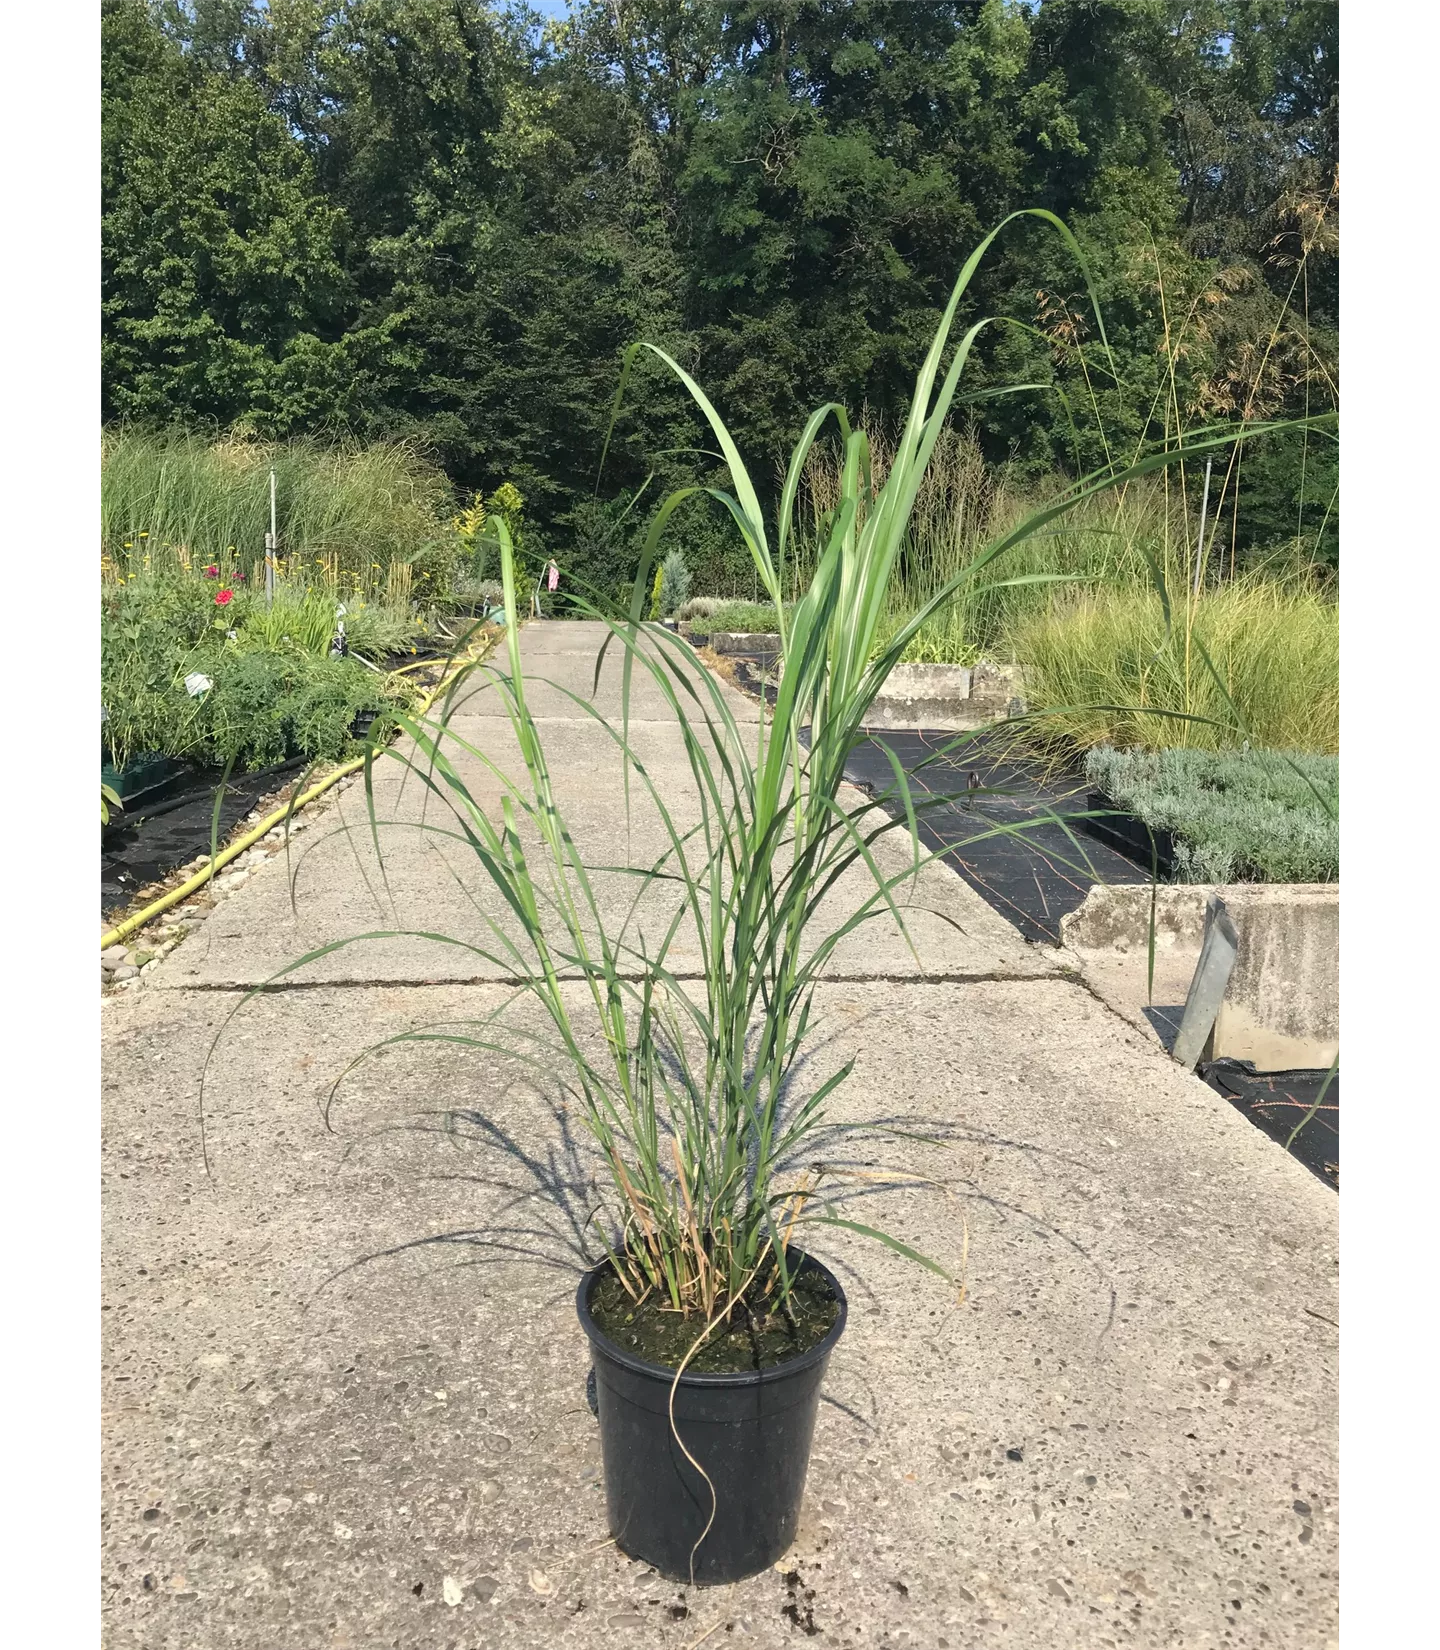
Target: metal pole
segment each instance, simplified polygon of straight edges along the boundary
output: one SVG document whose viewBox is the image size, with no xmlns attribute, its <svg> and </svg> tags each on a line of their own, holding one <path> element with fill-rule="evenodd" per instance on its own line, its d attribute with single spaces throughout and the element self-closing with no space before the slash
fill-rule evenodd
<svg viewBox="0 0 1440 1650">
<path fill-rule="evenodd" d="M 1199 531 L 1197 542 L 1193 593 L 1198 599 L 1202 570 L 1202 558 L 1204 543 L 1205 522 L 1207 511 L 1211 476 L 1212 458 L 1208 456 L 1205 470 Z"/>
<path fill-rule="evenodd" d="M 266 597 L 267 607 L 273 604 L 275 581 L 275 557 L 277 544 L 276 493 L 276 475 L 272 466 L 269 473 L 270 515 L 270 529 L 266 537 Z"/>
</svg>

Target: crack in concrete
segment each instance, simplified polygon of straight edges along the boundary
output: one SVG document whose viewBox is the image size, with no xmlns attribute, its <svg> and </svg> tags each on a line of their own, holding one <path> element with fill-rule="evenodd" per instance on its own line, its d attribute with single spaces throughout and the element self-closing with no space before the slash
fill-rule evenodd
<svg viewBox="0 0 1440 1650">
<path fill-rule="evenodd" d="M 147 981 L 148 990 L 242 992 L 264 991 L 270 994 L 337 989 L 387 989 L 488 986 L 524 989 L 527 982 L 512 976 L 438 976 L 373 977 L 307 981 L 246 982 L 224 981 Z M 928 986 L 988 983 L 1049 983 L 1086 984 L 1081 977 L 1066 970 L 1040 974 L 1021 973 L 1004 970 L 959 970 L 918 974 L 829 974 L 819 977 L 819 985 L 875 986 L 892 984 Z M 671 976 L 677 983 L 703 983 L 707 976 L 700 972 L 678 972 Z M 555 976 L 560 983 L 585 983 L 586 975 L 567 972 Z M 644 983 L 645 974 L 625 972 L 615 977 L 626 983 Z"/>
</svg>

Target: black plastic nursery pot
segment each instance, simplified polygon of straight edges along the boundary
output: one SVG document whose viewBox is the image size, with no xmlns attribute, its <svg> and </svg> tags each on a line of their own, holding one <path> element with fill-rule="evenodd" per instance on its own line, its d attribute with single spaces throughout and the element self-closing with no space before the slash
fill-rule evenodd
<svg viewBox="0 0 1440 1650">
<path fill-rule="evenodd" d="M 771 1567 L 789 1547 L 796 1534 L 821 1386 L 831 1353 L 846 1325 L 846 1296 L 835 1278 L 820 1262 L 791 1249 L 800 1264 L 820 1272 L 840 1304 L 836 1321 L 822 1342 L 792 1360 L 753 1372 L 682 1374 L 674 1396 L 674 1422 L 686 1450 L 703 1466 L 705 1477 L 687 1459 L 670 1426 L 670 1399 L 675 1372 L 626 1352 L 594 1324 L 589 1301 L 609 1262 L 584 1275 L 577 1293 L 577 1312 L 592 1346 L 609 1523 L 620 1549 L 672 1579 L 706 1586 L 733 1583 Z"/>
</svg>

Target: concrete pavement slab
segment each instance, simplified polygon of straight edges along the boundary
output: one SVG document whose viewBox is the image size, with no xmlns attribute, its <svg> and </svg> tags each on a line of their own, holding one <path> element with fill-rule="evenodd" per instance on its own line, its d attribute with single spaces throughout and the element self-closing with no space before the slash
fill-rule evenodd
<svg viewBox="0 0 1440 1650">
<path fill-rule="evenodd" d="M 289 858 L 276 857 L 225 903 L 153 975 L 158 987 L 259 984 L 308 952 L 369 932 L 403 930 L 445 935 L 459 946 L 412 938 L 378 939 L 336 950 L 306 966 L 305 979 L 438 982 L 506 978 L 517 965 L 489 924 L 497 922 L 524 956 L 531 956 L 515 918 L 463 839 L 445 801 L 393 757 L 374 770 L 375 832 L 361 786 L 345 791 L 294 840 Z M 674 832 L 685 835 L 700 821 L 694 774 L 675 719 L 638 720 L 629 730 L 628 748 L 645 773 L 632 772 L 627 801 L 623 749 L 603 726 L 580 716 L 541 721 L 539 729 L 558 807 L 588 867 L 653 867 L 673 843 L 653 797 L 668 810 Z M 945 865 L 934 865 L 895 889 L 910 938 L 883 912 L 841 943 L 826 971 L 834 977 L 1035 977 L 1057 972 L 1056 961 L 1032 945 Z M 525 780 L 517 742 L 507 717 L 470 715 L 471 706 L 497 697 L 479 693 L 449 720 L 445 751 L 473 804 L 498 826 L 504 785 L 494 770 Z M 816 942 L 858 908 L 875 888 L 870 871 L 858 864 L 829 895 L 812 931 Z M 622 870 L 595 870 L 594 888 L 608 933 L 618 933 L 636 901 L 637 879 Z M 659 885 L 642 897 L 628 939 L 654 948 L 670 923 L 676 896 Z M 578 688 L 587 685 L 594 643 L 540 656 Z M 888 879 L 904 871 L 908 852 L 902 829 L 875 844 L 875 859 Z M 682 932 L 670 957 L 681 972 L 704 969 L 699 939 Z M 686 848 L 693 870 L 702 874 L 707 862 L 698 837 Z M 553 646 L 545 627 L 526 627 L 522 634 L 528 660 L 533 638 Z M 844 785 L 840 800 L 850 810 L 865 805 L 863 794 Z M 732 689 L 722 687 L 728 703 L 755 708 Z M 742 723 L 740 738 L 754 740 L 759 728 Z"/>
<path fill-rule="evenodd" d="M 198 1071 L 235 994 L 152 991 L 106 1004 L 105 1521 L 107 1643 L 119 1650 L 312 1650 L 316 1646 L 689 1646 L 701 1635 L 777 1648 L 805 1635 L 842 1645 L 1305 1647 L 1335 1643 L 1335 1197 L 1217 1097 L 1174 1067 L 1073 982 L 824 987 L 816 1074 L 853 1053 L 857 1070 L 829 1106 L 834 1121 L 884 1117 L 947 1139 L 943 1146 L 862 1138 L 846 1155 L 943 1180 L 945 1195 L 906 1186 L 866 1198 L 863 1216 L 943 1260 L 969 1249 L 967 1300 L 886 1250 L 832 1229 L 813 1244 L 846 1283 L 852 1319 L 828 1372 L 800 1533 L 783 1569 L 716 1593 L 677 1588 L 607 1544 L 596 1427 L 584 1403 L 585 1350 L 572 1302 L 594 1162 L 559 1093 L 490 1054 L 434 1044 L 399 1045 L 345 1082 L 327 1135 L 319 1107 L 355 1050 L 416 1024 L 469 1018 L 493 1006 L 497 988 L 321 988 L 264 995 L 229 1024 L 212 1067 L 208 1124 L 213 1183 L 200 1164 L 196 1103 Z"/>
</svg>

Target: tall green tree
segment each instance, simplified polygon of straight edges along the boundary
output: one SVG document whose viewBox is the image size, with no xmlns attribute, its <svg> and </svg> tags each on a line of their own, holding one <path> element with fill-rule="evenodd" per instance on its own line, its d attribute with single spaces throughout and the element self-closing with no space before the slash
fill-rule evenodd
<svg viewBox="0 0 1440 1650">
<path fill-rule="evenodd" d="M 322 353 L 344 333 L 352 286 L 344 261 L 343 213 L 321 194 L 309 157 L 251 81 L 187 52 L 160 28 L 142 0 L 104 0 L 102 11 L 102 366 L 107 416 L 165 420 L 184 416 L 226 423 L 270 410 L 277 396 L 277 374 L 288 360 Z M 310 415 L 320 422 L 345 410 L 339 380 Z"/>
</svg>

